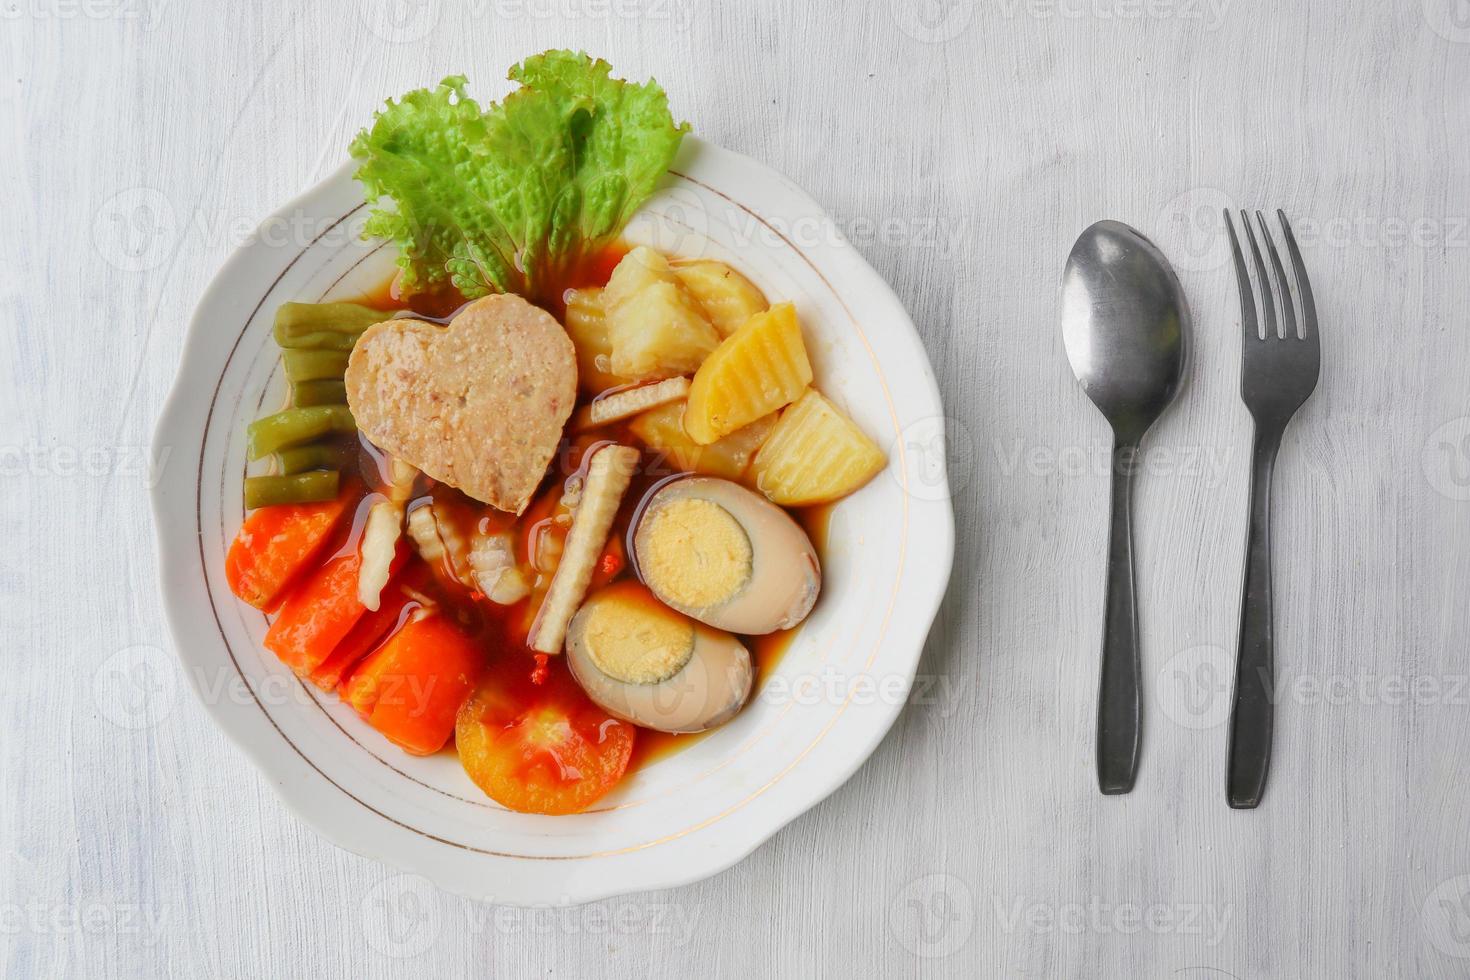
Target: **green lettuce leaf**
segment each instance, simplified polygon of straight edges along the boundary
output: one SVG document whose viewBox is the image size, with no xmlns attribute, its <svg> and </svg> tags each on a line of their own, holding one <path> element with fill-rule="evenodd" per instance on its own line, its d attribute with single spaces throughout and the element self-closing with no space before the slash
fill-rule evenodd
<svg viewBox="0 0 1470 980">
<path fill-rule="evenodd" d="M 406 296 L 453 286 L 469 299 L 495 292 L 514 292 L 540 301 L 582 261 L 614 239 L 653 191 L 670 164 L 688 125 L 674 123 L 664 91 L 652 80 L 641 86 L 610 77 L 611 65 L 581 53 L 548 50 L 511 69 L 508 78 L 522 86 L 485 110 L 465 94 L 464 76 L 446 77 L 435 90 L 416 89 L 377 112 L 372 125 L 354 138 L 349 151 L 361 163 L 356 173 L 373 208 L 364 235 L 394 240 L 399 250 L 400 289 Z"/>
</svg>

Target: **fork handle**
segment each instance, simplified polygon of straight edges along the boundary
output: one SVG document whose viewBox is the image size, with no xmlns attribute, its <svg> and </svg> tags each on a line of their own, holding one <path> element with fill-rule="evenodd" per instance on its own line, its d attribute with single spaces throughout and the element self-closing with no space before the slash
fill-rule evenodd
<svg viewBox="0 0 1470 980">
<path fill-rule="evenodd" d="M 1110 535 L 1105 598 L 1105 615 L 1097 725 L 1097 773 L 1101 792 L 1108 795 L 1126 794 L 1133 788 L 1139 759 L 1141 718 L 1140 713 L 1139 650 L 1136 611 L 1132 521 L 1133 480 L 1138 441 L 1116 439 L 1112 454 Z"/>
<path fill-rule="evenodd" d="M 1274 657 L 1270 515 L 1270 491 L 1274 466 L 1281 439 L 1280 430 L 1263 430 L 1257 424 L 1253 447 L 1249 521 L 1228 757 L 1227 798 L 1231 808 L 1246 809 L 1257 807 L 1261 802 L 1269 769 L 1273 735 Z"/>
</svg>

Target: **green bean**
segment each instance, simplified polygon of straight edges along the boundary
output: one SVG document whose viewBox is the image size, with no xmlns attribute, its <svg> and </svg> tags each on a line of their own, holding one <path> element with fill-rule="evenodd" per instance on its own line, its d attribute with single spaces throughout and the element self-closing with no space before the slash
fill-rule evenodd
<svg viewBox="0 0 1470 980">
<path fill-rule="evenodd" d="M 308 407 L 320 405 L 346 404 L 345 383 L 340 380 L 322 380 L 297 382 L 292 387 L 292 404 L 296 407 Z"/>
<path fill-rule="evenodd" d="M 343 469 L 353 461 L 357 450 L 356 446 L 333 440 L 310 443 L 280 450 L 276 455 L 278 473 L 287 475 L 315 469 Z"/>
<path fill-rule="evenodd" d="M 261 507 L 279 504 L 316 502 L 334 499 L 337 495 L 340 477 L 336 470 L 317 470 L 289 475 L 282 475 L 247 477 L 244 482 L 244 496 L 246 508 L 251 510 Z"/>
<path fill-rule="evenodd" d="M 314 441 L 334 433 L 350 434 L 357 430 L 349 409 L 344 405 L 331 405 L 288 409 L 257 420 L 247 427 L 247 455 L 250 460 L 256 460 L 283 449 Z"/>
<path fill-rule="evenodd" d="M 336 351 L 298 350 L 287 350 L 282 354 L 287 377 L 293 383 L 316 380 L 341 380 L 344 375 L 348 359 L 348 354 Z"/>
<path fill-rule="evenodd" d="M 351 352 L 360 334 L 335 333 L 326 331 L 321 331 L 292 338 L 287 342 L 279 344 L 283 349 L 298 350 L 323 350 Z"/>
<path fill-rule="evenodd" d="M 319 337 L 325 333 L 347 339 L 347 347 L 337 349 L 350 349 L 357 336 L 369 326 L 389 318 L 391 314 L 353 303 L 303 303 L 289 302 L 279 307 L 276 314 L 274 328 L 275 339 L 281 348 L 322 347 Z"/>
</svg>

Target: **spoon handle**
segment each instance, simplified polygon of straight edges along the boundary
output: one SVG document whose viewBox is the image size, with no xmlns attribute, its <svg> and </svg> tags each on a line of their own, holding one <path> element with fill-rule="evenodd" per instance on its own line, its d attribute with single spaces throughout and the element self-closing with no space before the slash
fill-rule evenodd
<svg viewBox="0 0 1470 980">
<path fill-rule="evenodd" d="M 1270 519 L 1270 491 L 1273 469 L 1281 439 L 1281 431 L 1262 431 L 1258 425 L 1254 444 L 1250 497 L 1250 515 L 1228 754 L 1227 802 L 1231 808 L 1251 809 L 1260 805 L 1269 769 L 1273 734 L 1274 656 Z"/>
<path fill-rule="evenodd" d="M 1132 506 L 1133 480 L 1138 443 L 1119 441 L 1113 446 L 1112 463 L 1110 535 L 1105 603 L 1105 615 L 1097 730 L 1097 771 L 1101 792 L 1108 795 L 1127 794 L 1134 786 L 1140 745 L 1140 707 L 1139 658 L 1132 534 Z"/>
</svg>

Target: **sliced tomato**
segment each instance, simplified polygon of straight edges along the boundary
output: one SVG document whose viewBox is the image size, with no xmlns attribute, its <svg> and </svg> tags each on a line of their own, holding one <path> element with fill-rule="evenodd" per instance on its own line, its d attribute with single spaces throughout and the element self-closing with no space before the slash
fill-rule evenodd
<svg viewBox="0 0 1470 980">
<path fill-rule="evenodd" d="M 530 680 L 531 656 L 526 652 L 527 670 L 501 670 L 489 675 L 460 710 L 456 726 L 456 742 L 461 762 L 469 776 L 488 796 L 512 810 L 531 813 L 566 814 L 582 811 L 609 792 L 623 777 L 631 757 L 635 739 L 635 726 L 614 718 L 591 702 L 572 678 L 562 658 L 553 658 L 542 684 Z"/>
</svg>

